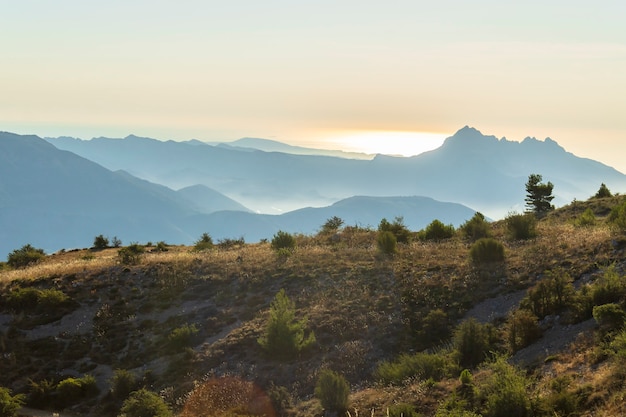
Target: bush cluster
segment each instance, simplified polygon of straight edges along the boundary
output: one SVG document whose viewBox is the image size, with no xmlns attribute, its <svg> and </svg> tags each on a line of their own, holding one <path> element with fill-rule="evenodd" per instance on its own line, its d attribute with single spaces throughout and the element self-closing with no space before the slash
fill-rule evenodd
<svg viewBox="0 0 626 417">
<path fill-rule="evenodd" d="M 505 221 L 509 235 L 514 240 L 524 240 L 534 238 L 536 235 L 536 218 L 532 213 L 521 214 L 511 213 L 505 219 Z"/>
<path fill-rule="evenodd" d="M 503 244 L 492 238 L 481 238 L 472 245 L 470 249 L 470 257 L 473 263 L 477 265 L 496 262 L 501 262 L 505 260 L 504 248 Z"/>
<path fill-rule="evenodd" d="M 296 242 L 295 237 L 291 234 L 287 232 L 282 231 L 278 231 L 273 237 L 271 241 L 271 248 L 276 251 L 280 251 L 282 249 L 290 251 L 294 250 L 296 246 Z"/>
<path fill-rule="evenodd" d="M 400 385 L 413 378 L 424 380 L 432 379 L 436 381 L 440 380 L 445 376 L 448 359 L 444 355 L 420 352 L 415 354 L 403 354 L 393 361 L 385 361 L 379 364 L 374 373 L 375 378 L 380 382 L 386 384 Z"/>
<path fill-rule="evenodd" d="M 37 262 L 45 257 L 45 253 L 43 249 L 33 247 L 32 245 L 26 243 L 22 248 L 13 250 L 7 257 L 7 264 L 14 268 L 18 268 L 25 267 L 32 264 Z"/>
<path fill-rule="evenodd" d="M 386 232 L 392 233 L 395 238 L 397 243 L 408 243 L 410 239 L 411 233 L 409 229 L 405 226 L 403 217 L 395 217 L 391 223 L 384 217 L 379 224 L 378 229 L 379 234 Z"/>
<path fill-rule="evenodd" d="M 439 220 L 435 219 L 424 229 L 418 233 L 419 238 L 423 240 L 440 240 L 452 238 L 455 234 L 455 229 L 453 225 L 446 225 Z"/>
<path fill-rule="evenodd" d="M 323 369 L 320 373 L 315 389 L 315 395 L 319 400 L 323 408 L 328 411 L 337 413 L 337 415 L 341 415 L 347 411 L 348 407 L 348 401 L 350 390 L 347 380 L 341 375 L 329 369 Z"/>
<path fill-rule="evenodd" d="M 484 215 L 480 212 L 476 212 L 473 217 L 460 226 L 460 230 L 465 237 L 471 241 L 476 241 L 483 238 L 487 238 L 492 236 L 489 222 L 486 220 Z"/>
<path fill-rule="evenodd" d="M 141 262 L 141 258 L 145 251 L 145 248 L 137 243 L 133 243 L 128 246 L 118 250 L 118 258 L 123 265 L 135 265 Z"/>
</svg>

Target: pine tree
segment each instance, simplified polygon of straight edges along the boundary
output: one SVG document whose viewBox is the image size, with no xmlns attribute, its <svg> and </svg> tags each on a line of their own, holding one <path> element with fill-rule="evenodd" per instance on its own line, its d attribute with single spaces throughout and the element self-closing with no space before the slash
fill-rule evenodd
<svg viewBox="0 0 626 417">
<path fill-rule="evenodd" d="M 526 185 L 526 190 L 527 194 L 525 200 L 528 211 L 533 212 L 536 214 L 543 214 L 554 209 L 554 207 L 550 202 L 555 198 L 552 194 L 554 185 L 550 182 L 542 183 L 542 176 L 539 174 L 531 174 Z"/>
<path fill-rule="evenodd" d="M 294 357 L 298 353 L 315 342 L 315 337 L 312 331 L 307 338 L 305 335 L 305 330 L 307 322 L 306 318 L 297 321 L 295 317 L 295 303 L 289 299 L 284 290 L 285 289 L 281 289 L 270 304 L 270 316 L 266 328 L 264 336 L 258 339 L 259 344 L 271 355 L 280 359 L 289 359 Z"/>
</svg>

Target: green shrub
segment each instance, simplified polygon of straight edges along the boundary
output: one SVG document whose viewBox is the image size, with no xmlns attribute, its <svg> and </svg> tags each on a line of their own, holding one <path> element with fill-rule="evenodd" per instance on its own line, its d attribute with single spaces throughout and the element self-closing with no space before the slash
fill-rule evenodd
<svg viewBox="0 0 626 417">
<path fill-rule="evenodd" d="M 56 384 L 51 380 L 45 379 L 37 382 L 29 379 L 29 405 L 40 408 L 50 407 L 52 404 L 56 395 Z"/>
<path fill-rule="evenodd" d="M 20 394 L 13 395 L 10 389 L 4 387 L 0 387 L 0 417 L 14 417 L 18 415 L 18 412 L 24 403 L 24 396 Z"/>
<path fill-rule="evenodd" d="M 391 255 L 395 254 L 397 251 L 397 240 L 395 236 L 392 232 L 388 231 L 381 231 L 383 232 L 378 232 L 377 237 L 377 246 L 381 253 Z"/>
<path fill-rule="evenodd" d="M 155 393 L 145 389 L 140 389 L 140 390 L 132 392 L 128 398 L 124 401 L 119 414 L 128 417 L 171 417 L 172 413 L 170 409 L 162 398 Z"/>
<path fill-rule="evenodd" d="M 534 215 L 530 213 L 522 214 L 510 213 L 505 219 L 505 221 L 510 238 L 514 240 L 524 240 L 536 237 L 536 219 Z"/>
<path fill-rule="evenodd" d="M 612 208 L 607 220 L 618 228 L 622 230 L 626 230 L 626 200 L 624 202 Z"/>
<path fill-rule="evenodd" d="M 122 264 L 127 265 L 136 265 L 141 261 L 141 257 L 145 251 L 145 248 L 137 243 L 133 243 L 126 247 L 122 248 L 118 250 L 118 258 Z"/>
<path fill-rule="evenodd" d="M 258 343 L 262 346 L 267 353 L 276 358 L 281 359 L 289 359 L 294 357 L 300 352 L 315 343 L 315 336 L 313 332 L 310 332 L 309 336 L 305 338 L 305 330 L 307 326 L 307 317 L 297 321 L 295 317 L 295 303 L 289 299 L 284 290 L 285 289 L 281 289 L 274 298 L 270 305 L 269 319 L 266 325 L 264 335 L 258 339 Z"/>
<path fill-rule="evenodd" d="M 594 213 L 592 209 L 591 208 L 587 208 L 583 213 L 574 220 L 574 225 L 578 227 L 590 227 L 595 225 L 596 223 L 596 218 Z"/>
<path fill-rule="evenodd" d="M 403 217 L 395 217 L 393 222 L 391 223 L 384 217 L 379 224 L 378 229 L 378 233 L 387 232 L 391 232 L 394 236 L 397 243 L 409 243 L 411 233 L 404 223 Z"/>
<path fill-rule="evenodd" d="M 169 250 L 168 245 L 163 241 L 158 241 L 153 251 L 156 252 L 165 252 Z"/>
<path fill-rule="evenodd" d="M 127 398 L 129 394 L 137 389 L 138 385 L 137 376 L 136 378 L 135 374 L 127 370 L 121 369 L 116 369 L 110 381 L 111 391 L 112 396 L 117 400 L 121 401 Z"/>
<path fill-rule="evenodd" d="M 572 279 L 567 272 L 559 269 L 560 270 L 547 271 L 546 276 L 542 279 L 534 286 L 527 291 L 527 296 L 522 300 L 521 306 L 533 312 L 536 317 L 542 318 L 548 315 L 554 315 L 562 313 L 563 311 L 573 305 L 575 293 L 572 283 Z"/>
<path fill-rule="evenodd" d="M 102 250 L 108 248 L 109 244 L 109 239 L 100 234 L 94 238 L 93 247 L 94 249 L 98 250 Z"/>
<path fill-rule="evenodd" d="M 458 357 L 459 363 L 462 367 L 474 367 L 486 359 L 486 356 L 490 351 L 492 347 L 493 333 L 493 327 L 487 324 L 482 324 L 472 318 L 462 322 L 456 329 L 453 336 L 453 345 Z"/>
<path fill-rule="evenodd" d="M 326 411 L 335 412 L 340 415 L 348 409 L 348 400 L 350 392 L 350 388 L 346 379 L 341 375 L 329 369 L 323 369 L 320 373 L 315 389 L 315 395 L 320 401 L 322 406 Z"/>
<path fill-rule="evenodd" d="M 195 337 L 196 337 L 199 332 L 199 330 L 195 324 L 190 325 L 186 324 L 173 330 L 168 336 L 168 345 L 171 351 L 175 352 L 191 346 Z"/>
<path fill-rule="evenodd" d="M 540 338 L 542 333 L 536 316 L 528 310 L 524 309 L 518 309 L 511 314 L 507 322 L 507 329 L 506 334 L 510 350 L 514 352 L 529 345 L 533 342 Z"/>
<path fill-rule="evenodd" d="M 473 217 L 460 226 L 460 230 L 466 238 L 472 241 L 475 241 L 482 238 L 486 238 L 491 237 L 492 234 L 490 229 L 490 225 L 483 214 L 479 212 L 476 212 Z"/>
<path fill-rule="evenodd" d="M 470 257 L 473 263 L 477 265 L 496 262 L 502 262 L 505 258 L 503 244 L 492 238 L 481 238 L 472 245 L 470 249 Z"/>
<path fill-rule="evenodd" d="M 10 291 L 5 297 L 5 303 L 8 308 L 19 312 L 26 311 L 40 313 L 45 312 L 52 313 L 59 308 L 68 306 L 71 301 L 69 297 L 61 291 L 56 289 L 44 289 L 42 290 L 30 287 L 23 288 L 19 287 Z"/>
<path fill-rule="evenodd" d="M 617 330 L 623 327 L 626 320 L 626 313 L 618 304 L 610 303 L 593 307 L 593 317 L 600 327 L 604 330 L 608 331 Z"/>
<path fill-rule="evenodd" d="M 387 417 L 418 417 L 423 416 L 415 411 L 415 407 L 410 404 L 406 403 L 400 403 L 389 407 Z"/>
<path fill-rule="evenodd" d="M 442 379 L 446 372 L 446 366 L 447 360 L 443 355 L 420 352 L 415 354 L 403 354 L 394 361 L 385 361 L 379 364 L 374 373 L 376 379 L 384 384 L 388 384 L 399 385 L 405 383 L 408 379 L 415 378 L 422 380 L 426 380 L 431 379 L 437 381 Z"/>
<path fill-rule="evenodd" d="M 201 236 L 195 243 L 194 246 L 194 250 L 197 251 L 202 251 L 209 250 L 213 248 L 213 242 L 212 238 L 209 234 L 205 232 Z"/>
<path fill-rule="evenodd" d="M 294 236 L 290 233 L 279 230 L 273 237 L 271 241 L 271 248 L 277 251 L 281 249 L 285 249 L 291 251 L 295 249 L 296 245 L 296 241 Z"/>
<path fill-rule="evenodd" d="M 591 296 L 594 305 L 600 305 L 621 301 L 626 295 L 626 280 L 620 276 L 615 267 L 615 265 L 612 265 L 604 270 L 603 275 L 592 284 L 591 292 Z"/>
<path fill-rule="evenodd" d="M 498 358 L 490 367 L 492 374 L 490 378 L 485 384 L 480 387 L 480 394 L 483 399 L 485 409 L 483 415 L 486 417 L 499 417 L 503 416 L 512 417 L 530 417 L 532 414 L 530 397 L 527 391 L 528 382 L 522 372 L 512 366 L 503 358 Z"/>
<path fill-rule="evenodd" d="M 245 245 L 245 241 L 243 237 L 241 237 L 237 239 L 226 238 L 220 239 L 218 241 L 218 247 L 221 249 L 230 249 L 236 247 Z"/>
<path fill-rule="evenodd" d="M 95 396 L 98 392 L 96 381 L 94 377 L 90 375 L 87 375 L 81 378 L 67 378 L 59 382 L 56 389 L 61 405 L 65 407 L 75 404 L 84 399 Z"/>
<path fill-rule="evenodd" d="M 447 225 L 443 224 L 439 219 L 435 219 L 423 230 L 419 234 L 420 239 L 425 240 L 440 240 L 447 239 L 453 237 L 455 233 L 455 229 L 453 225 Z"/>
<path fill-rule="evenodd" d="M 337 233 L 341 227 L 344 223 L 344 220 L 336 216 L 332 216 L 334 217 L 330 218 L 325 222 L 320 231 L 321 234 L 330 234 Z"/>
<path fill-rule="evenodd" d="M 42 249 L 36 248 L 29 244 L 22 246 L 22 248 L 14 250 L 8 255 L 7 262 L 8 265 L 14 268 L 18 268 L 27 266 L 37 262 L 45 257 L 45 253 Z"/>
</svg>

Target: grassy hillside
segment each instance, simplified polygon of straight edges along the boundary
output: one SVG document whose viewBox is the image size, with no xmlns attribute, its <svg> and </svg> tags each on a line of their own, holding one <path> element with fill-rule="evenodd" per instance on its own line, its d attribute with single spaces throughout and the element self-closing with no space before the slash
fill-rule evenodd
<svg viewBox="0 0 626 417">
<path fill-rule="evenodd" d="M 623 330 L 626 283 L 624 278 L 626 238 L 621 228 L 607 221 L 612 209 L 626 201 L 622 196 L 573 203 L 551 213 L 536 224 L 537 236 L 527 240 L 510 239 L 506 220 L 489 225 L 493 238 L 504 246 L 503 262 L 475 263 L 469 256 L 473 243 L 458 230 L 452 239 L 422 240 L 413 232 L 407 244 L 399 244 L 396 255 L 383 255 L 376 246 L 377 231 L 348 227 L 335 234 L 296 237 L 296 250 L 275 252 L 269 243 L 220 245 L 199 252 L 190 247 L 147 248 L 137 264 L 121 264 L 117 249 L 62 251 L 26 268 L 16 269 L 1 266 L 0 337 L 0 385 L 24 396 L 29 407 L 94 415 L 117 415 L 129 393 L 143 387 L 160 395 L 177 414 L 192 416 L 199 408 L 216 410 L 214 415 L 322 415 L 323 408 L 314 392 L 323 369 L 331 369 L 350 382 L 349 412 L 376 415 L 443 415 L 604 416 L 625 414 L 626 334 Z M 281 288 L 295 305 L 295 319 L 307 318 L 305 332 L 315 334 L 315 343 L 292 357 L 283 357 L 262 347 L 258 339 L 265 334 L 272 301 Z M 592 210 L 594 223 L 579 220 L 587 208 Z"/>
</svg>

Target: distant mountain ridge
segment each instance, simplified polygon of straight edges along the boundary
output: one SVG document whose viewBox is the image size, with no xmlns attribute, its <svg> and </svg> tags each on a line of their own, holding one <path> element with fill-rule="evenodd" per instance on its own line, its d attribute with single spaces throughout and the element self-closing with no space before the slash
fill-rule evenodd
<svg viewBox="0 0 626 417">
<path fill-rule="evenodd" d="M 433 220 L 432 213 L 439 213 L 438 218 L 448 223 L 459 224 L 472 216 L 474 211 L 461 205 L 438 202 L 431 199 L 415 197 L 391 198 L 354 198 L 330 208 L 309 208 L 282 215 L 264 215 L 253 213 L 242 205 L 203 185 L 192 186 L 175 191 L 165 186 L 135 177 L 125 171 L 112 171 L 94 162 L 68 151 L 60 150 L 41 138 L 0 132 L 0 259 L 11 251 L 29 243 L 50 252 L 63 249 L 90 247 L 94 237 L 100 234 L 121 239 L 123 243 L 164 241 L 173 244 L 192 244 L 202 233 L 207 232 L 215 239 L 244 237 L 248 243 L 271 238 L 278 230 L 306 233 L 316 233 L 326 219 L 335 215 L 342 215 L 347 224 L 376 225 L 384 217 L 404 216 L 409 227 L 420 229 Z M 143 143 L 143 139 L 137 138 L 129 141 Z"/>
<path fill-rule="evenodd" d="M 524 211 L 524 186 L 530 173 L 538 173 L 554 184 L 555 204 L 562 205 L 576 199 L 585 199 L 594 194 L 603 182 L 616 191 L 626 190 L 626 176 L 612 168 L 592 160 L 578 157 L 568 152 L 551 139 L 541 141 L 531 138 L 516 142 L 485 135 L 473 128 L 466 126 L 445 140 L 440 148 L 409 158 L 378 155 L 373 160 L 357 160 L 315 155 L 297 155 L 280 152 L 265 152 L 233 147 L 195 146 L 188 143 L 166 142 L 130 136 L 122 140 L 100 138 L 89 141 L 60 139 L 48 139 L 56 146 L 76 153 L 114 170 L 124 169 L 137 176 L 175 189 L 198 184 L 203 184 L 222 193 L 255 211 L 275 214 L 310 206 L 325 206 L 355 195 L 380 196 L 428 196 L 437 200 L 461 203 L 494 218 L 501 218 L 509 211 Z"/>
<path fill-rule="evenodd" d="M 259 138 L 242 138 L 232 142 L 220 142 L 217 146 L 236 148 L 245 148 L 253 150 L 259 150 L 267 152 L 278 152 L 299 155 L 310 155 L 327 156 L 352 159 L 371 160 L 375 155 L 363 153 L 334 150 L 318 149 L 289 145 L 278 141 Z"/>
</svg>

